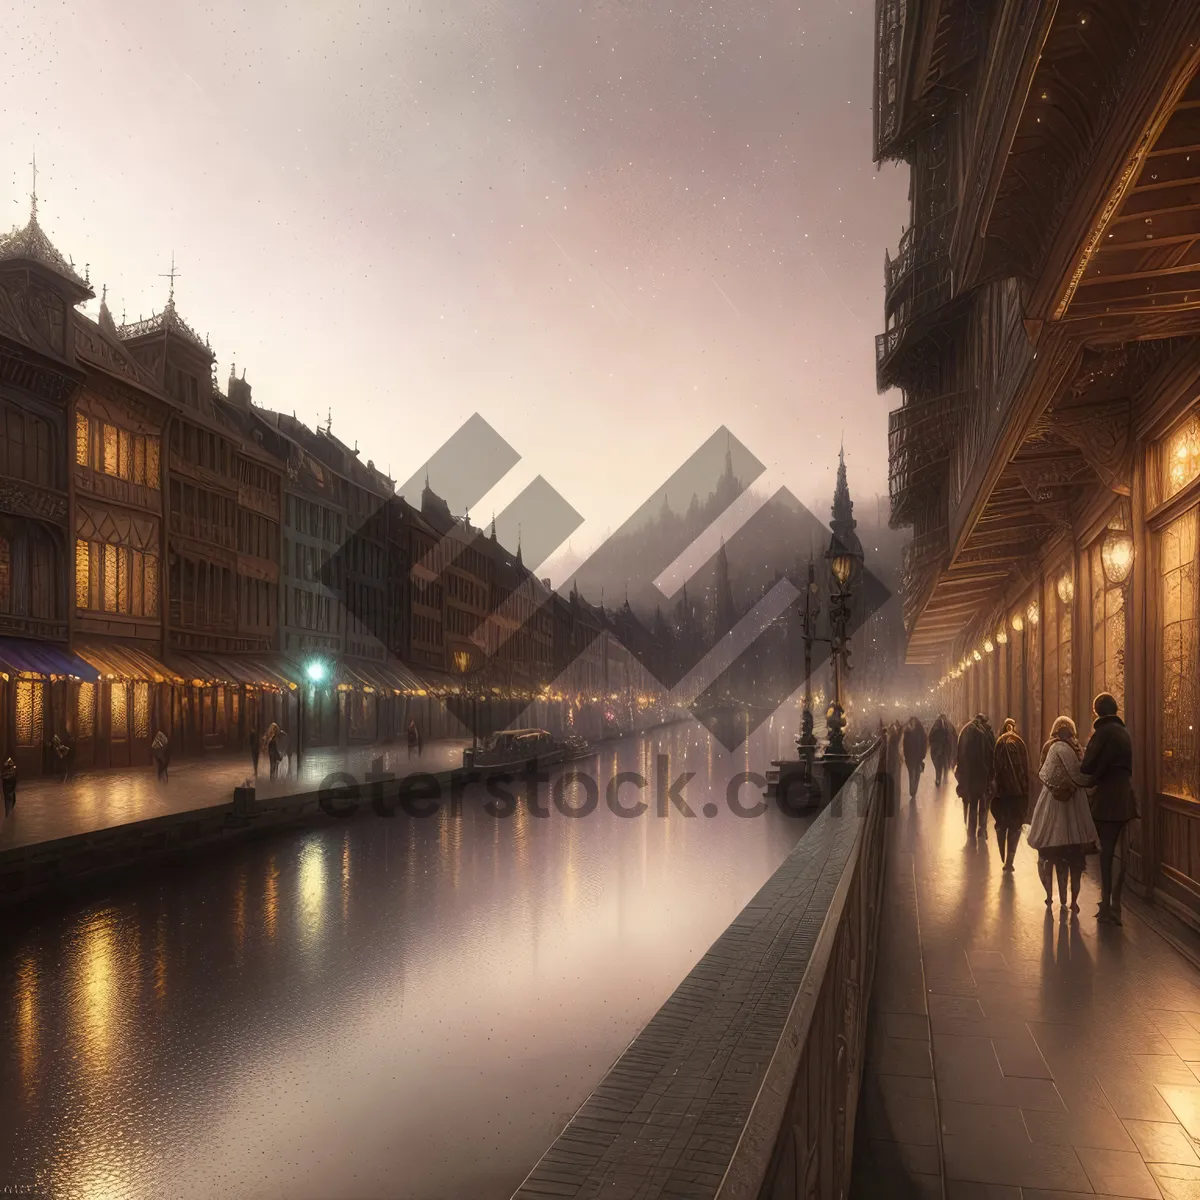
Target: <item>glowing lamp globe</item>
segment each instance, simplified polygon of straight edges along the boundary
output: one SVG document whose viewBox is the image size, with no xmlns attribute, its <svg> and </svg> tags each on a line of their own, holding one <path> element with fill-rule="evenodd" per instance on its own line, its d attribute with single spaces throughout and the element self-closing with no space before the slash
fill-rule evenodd
<svg viewBox="0 0 1200 1200">
<path fill-rule="evenodd" d="M 831 565 L 832 571 L 839 584 L 844 587 L 849 579 L 852 570 L 853 560 L 849 554 L 839 553 L 832 558 Z"/>
<path fill-rule="evenodd" d="M 1011 626 L 1015 632 L 1020 633 L 1023 631 L 1025 623 L 1024 615 L 1019 611 L 1012 613 L 1011 622 Z"/>
<path fill-rule="evenodd" d="M 990 638 L 985 640 L 983 644 L 985 652 L 990 654 L 994 652 L 994 644 Z"/>
<path fill-rule="evenodd" d="M 1101 548 L 1101 556 L 1104 573 L 1111 584 L 1120 585 L 1126 581 L 1132 568 L 1134 556 L 1134 548 L 1132 534 L 1126 530 L 1110 529 L 1107 533 Z"/>
<path fill-rule="evenodd" d="M 996 644 L 1003 645 L 1007 644 L 1008 638 L 1007 630 L 1002 623 L 997 630 L 995 637 Z"/>
<path fill-rule="evenodd" d="M 306 668 L 306 673 L 310 682 L 317 684 L 324 680 L 326 673 L 326 668 L 323 662 L 317 661 L 311 661 Z"/>
<path fill-rule="evenodd" d="M 1065 572 L 1059 578 L 1057 582 L 1057 594 L 1061 603 L 1068 604 L 1072 601 L 1074 594 L 1074 587 L 1073 580 L 1069 573 Z"/>
<path fill-rule="evenodd" d="M 973 652 L 973 658 L 976 663 L 982 661 L 982 655 L 979 649 L 975 649 Z"/>
</svg>

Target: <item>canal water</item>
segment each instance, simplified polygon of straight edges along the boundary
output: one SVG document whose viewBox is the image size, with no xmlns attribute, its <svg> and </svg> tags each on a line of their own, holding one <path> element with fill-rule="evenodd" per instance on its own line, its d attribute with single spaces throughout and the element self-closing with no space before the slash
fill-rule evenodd
<svg viewBox="0 0 1200 1200">
<path fill-rule="evenodd" d="M 766 725 L 732 755 L 694 723 L 604 745 L 597 757 L 569 767 L 595 777 L 600 802 L 591 814 L 568 818 L 554 807 L 552 785 L 538 788 L 539 817 L 523 802 L 510 817 L 490 816 L 470 791 L 456 816 L 445 805 L 433 816 L 360 817 L 275 836 L 113 887 L 104 896 L 13 915 L 0 937 L 0 1187 L 58 1198 L 262 1197 L 295 1200 L 505 1200 L 623 1049 L 801 837 L 810 820 L 778 812 L 739 817 L 726 803 L 729 781 L 790 749 L 795 722 Z M 648 780 L 641 817 L 617 817 L 605 803 L 609 785 L 620 771 Z M 693 771 L 681 794 L 693 817 L 673 805 L 660 817 L 656 792 L 660 768 L 673 780 Z M 563 779 L 557 789 L 564 806 L 587 806 L 587 782 Z M 617 799 L 628 808 L 639 798 L 636 783 L 624 782 Z M 744 807 L 762 799 L 749 782 L 740 792 Z"/>
</svg>

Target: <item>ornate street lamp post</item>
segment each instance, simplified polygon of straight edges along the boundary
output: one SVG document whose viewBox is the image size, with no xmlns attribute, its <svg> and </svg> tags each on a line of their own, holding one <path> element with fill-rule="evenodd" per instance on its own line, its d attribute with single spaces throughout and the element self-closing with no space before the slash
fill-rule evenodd
<svg viewBox="0 0 1200 1200">
<path fill-rule="evenodd" d="M 809 776 L 817 746 L 812 709 L 813 698 L 811 682 L 812 668 L 812 646 L 815 641 L 826 641 L 816 636 L 817 621 L 820 614 L 819 588 L 815 564 L 810 554 L 804 612 L 801 616 L 804 652 L 805 693 L 800 736 L 796 739 L 801 759 L 806 762 Z"/>
<path fill-rule="evenodd" d="M 850 598 L 849 583 L 854 563 L 854 556 L 835 535 L 826 554 L 837 588 L 830 596 L 830 635 L 834 674 L 834 694 L 828 718 L 828 738 L 826 755 L 845 756 L 844 733 L 846 726 L 842 701 L 843 672 L 851 669 L 849 648 L 846 631 L 850 614 Z"/>
<path fill-rule="evenodd" d="M 318 659 L 313 659 L 305 666 L 306 681 L 300 685 L 298 697 L 298 723 L 296 757 L 296 773 L 299 778 L 305 738 L 306 696 L 310 688 L 314 688 L 325 680 L 327 671 L 325 663 Z"/>
</svg>

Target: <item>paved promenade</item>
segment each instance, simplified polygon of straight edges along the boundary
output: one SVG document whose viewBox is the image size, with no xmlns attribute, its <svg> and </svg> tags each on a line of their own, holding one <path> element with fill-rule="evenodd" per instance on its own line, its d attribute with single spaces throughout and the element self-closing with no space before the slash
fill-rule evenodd
<svg viewBox="0 0 1200 1200">
<path fill-rule="evenodd" d="M 946 1197 L 950 1200 L 1066 1200 L 1095 1196 L 1200 1200 L 1200 972 L 1126 906 L 1124 927 L 1096 926 L 1098 860 L 1090 859 L 1077 917 L 1046 907 L 1036 872 L 1036 854 L 1022 844 L 1012 876 L 1003 874 L 992 830 L 987 844 L 969 841 L 952 783 L 937 794 L 928 769 L 914 806 L 905 798 L 891 827 L 888 888 L 856 1142 L 854 1197 Z"/>
<path fill-rule="evenodd" d="M 47 777 L 18 783 L 17 806 L 6 821 L 0 816 L 0 851 L 169 814 L 231 803 L 234 789 L 253 776 L 248 754 L 235 756 L 217 755 L 171 763 L 168 782 L 158 782 L 153 767 L 80 773 L 65 783 Z M 256 786 L 258 795 L 267 797 L 314 791 L 329 774 L 342 770 L 364 780 L 376 758 L 383 759 L 383 770 L 399 776 L 415 771 L 441 772 L 461 765 L 462 751 L 469 742 L 445 740 L 426 743 L 420 756 L 410 758 L 406 744 L 359 747 L 346 750 L 316 749 L 306 752 L 298 777 L 294 768 L 275 781 L 269 780 L 266 759 L 261 760 Z"/>
</svg>

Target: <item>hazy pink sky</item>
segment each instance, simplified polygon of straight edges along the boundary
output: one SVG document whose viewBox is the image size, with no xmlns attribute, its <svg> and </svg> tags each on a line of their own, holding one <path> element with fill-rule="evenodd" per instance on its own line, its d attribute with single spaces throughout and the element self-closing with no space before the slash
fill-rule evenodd
<svg viewBox="0 0 1200 1200">
<path fill-rule="evenodd" d="M 172 251 L 178 264 L 177 308 L 216 349 L 222 383 L 234 358 L 254 387 L 255 401 L 314 422 L 332 408 L 334 431 L 403 481 L 471 412 L 479 411 L 524 457 L 494 496 L 497 508 L 540 472 L 587 518 L 576 544 L 619 522 L 722 422 L 806 502 L 830 495 L 842 429 L 853 491 L 864 499 L 886 489 L 886 410 L 898 401 L 874 390 L 873 337 L 882 327 L 882 264 L 906 217 L 907 173 L 871 165 L 872 5 L 823 0 L 768 4 L 731 0 L 675 8 L 626 0 L 456 0 L 441 7 L 327 0 L 183 3 L 25 0 L 0 14 L 0 225 L 26 221 L 31 152 L 37 150 L 42 226 L 130 319 L 162 307 Z"/>
</svg>

